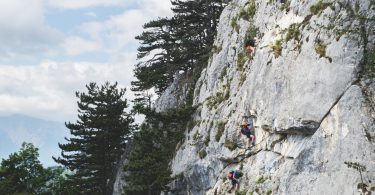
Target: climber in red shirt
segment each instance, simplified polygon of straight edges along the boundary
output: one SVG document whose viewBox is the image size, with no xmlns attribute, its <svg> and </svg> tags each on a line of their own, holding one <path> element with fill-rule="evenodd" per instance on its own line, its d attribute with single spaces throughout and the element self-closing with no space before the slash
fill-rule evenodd
<svg viewBox="0 0 375 195">
<path fill-rule="evenodd" d="M 227 174 L 229 175 L 227 175 L 229 180 L 231 180 L 232 186 L 230 190 L 229 189 L 228 193 L 231 193 L 234 188 L 235 190 L 236 184 L 237 186 L 237 190 L 238 190 L 240 186 L 239 179 L 241 176 L 242 175 L 238 172 L 236 171 L 232 171 Z"/>
</svg>

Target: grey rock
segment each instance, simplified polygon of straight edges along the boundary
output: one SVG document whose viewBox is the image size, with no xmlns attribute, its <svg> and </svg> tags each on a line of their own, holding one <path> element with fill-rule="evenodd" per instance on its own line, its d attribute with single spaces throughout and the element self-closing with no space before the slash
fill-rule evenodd
<svg viewBox="0 0 375 195">
<path fill-rule="evenodd" d="M 334 29 L 328 29 L 329 25 L 334 23 L 340 29 L 340 25 L 333 22 L 343 21 L 342 25 L 353 25 L 349 28 L 354 28 L 359 22 L 349 16 L 344 5 L 347 1 L 329 1 L 333 4 L 322 10 L 320 14 L 309 16 L 311 6 L 318 2 L 311 0 L 299 1 L 291 0 L 289 13 L 280 9 L 281 5 L 278 1 L 256 1 L 257 11 L 253 20 L 249 21 L 238 18 L 237 23 L 239 27 L 238 34 L 230 25 L 232 18 L 237 17 L 240 10 L 248 0 L 234 0 L 222 12 L 215 45 L 222 45 L 222 50 L 213 54 L 206 69 L 202 73 L 195 87 L 194 94 L 194 105 L 199 105 L 199 110 L 194 118 L 203 122 L 186 133 L 187 139 L 177 151 L 171 165 L 174 174 L 184 173 L 185 177 L 175 188 L 178 194 L 226 194 L 231 186 L 228 180 L 223 179 L 228 171 L 242 168 L 241 189 L 254 194 L 263 194 L 271 192 L 275 194 L 358 194 L 357 185 L 360 181 L 359 173 L 345 165 L 345 161 L 359 162 L 367 167 L 365 179 L 374 181 L 375 177 L 374 116 L 374 82 L 370 80 L 359 85 L 359 72 L 363 55 L 363 48 L 358 34 L 348 32 L 337 38 Z M 239 132 L 242 116 L 249 115 L 251 109 L 256 111 L 255 127 L 256 144 L 251 155 L 241 158 L 241 163 L 232 163 L 244 154 L 244 149 L 238 148 L 232 151 L 225 147 L 225 141 L 230 140 L 242 146 L 248 141 Z M 247 59 L 241 71 L 237 66 L 239 53 L 243 52 L 243 43 L 246 32 L 251 25 L 258 27 L 258 41 L 255 54 L 251 60 Z M 196 132 L 210 137 L 210 142 L 206 148 L 207 156 L 201 160 L 196 153 L 202 146 L 198 144 L 192 144 L 189 138 Z M 230 90 L 230 97 L 211 107 L 207 105 L 208 99 L 226 91 Z M 286 33 L 293 23 L 300 24 L 298 40 L 291 39 L 285 42 Z M 361 0 L 359 11 L 371 17 L 375 12 L 369 8 L 369 0 Z M 216 124 L 220 121 L 226 121 L 225 130 L 219 141 L 214 141 L 217 130 Z M 283 39 L 281 56 L 275 57 L 272 47 L 278 39 Z M 325 46 L 325 57 L 315 52 L 318 41 Z M 374 36 L 369 34 L 369 42 L 374 43 Z M 225 68 L 227 73 L 221 79 L 221 74 Z M 167 97 L 161 96 L 159 101 L 166 101 Z M 356 5 L 350 1 L 346 6 Z"/>
<path fill-rule="evenodd" d="M 232 0 L 221 14 L 215 46 L 221 45 L 222 50 L 212 54 L 206 69 L 202 73 L 195 86 L 193 102 L 198 108 L 193 120 L 200 120 L 201 124 L 185 132 L 186 138 L 177 151 L 171 163 L 171 168 L 174 175 L 185 175 L 170 184 L 174 191 L 165 194 L 226 194 L 231 186 L 230 181 L 223 179 L 229 170 L 240 170 L 245 174 L 241 179 L 241 190 L 255 194 L 353 194 L 359 194 L 357 184 L 361 182 L 358 172 L 347 167 L 343 162 L 357 162 L 367 167 L 364 173 L 365 182 L 371 186 L 370 181 L 375 181 L 375 122 L 375 82 L 371 80 L 362 81 L 359 74 L 364 50 L 360 34 L 353 31 L 338 36 L 337 33 L 349 29 L 357 29 L 360 22 L 346 11 L 349 6 L 355 8 L 355 1 L 331 0 L 332 5 L 325 8 L 317 15 L 310 15 L 310 7 L 318 2 L 313 0 L 290 0 L 290 11 L 282 10 L 280 1 L 256 0 L 257 11 L 252 21 L 247 21 L 238 17 L 241 8 L 246 6 L 247 0 Z M 248 139 L 240 134 L 239 127 L 242 121 L 242 116 L 249 115 L 251 110 L 257 113 L 254 121 L 256 141 L 250 156 L 241 148 L 236 148 L 232 151 L 225 147 L 225 143 L 230 141 L 241 146 L 245 146 Z M 172 105 L 177 106 L 184 102 L 187 95 L 186 89 L 178 80 L 158 99 L 155 106 L 158 111 L 163 111 Z M 246 33 L 251 25 L 255 25 L 259 29 L 256 51 L 252 59 L 247 59 L 242 68 L 238 66 L 239 54 L 244 52 L 243 44 Z M 370 17 L 375 15 L 369 0 L 360 0 L 357 12 Z M 195 143 L 190 138 L 197 132 L 211 140 L 207 146 Z M 298 24 L 296 39 L 286 40 L 286 35 L 292 24 Z M 213 105 L 208 105 L 209 100 L 229 90 L 229 98 L 218 101 Z M 214 139 L 218 131 L 217 125 L 221 120 L 226 122 L 225 129 L 218 142 Z M 277 40 L 282 40 L 281 56 L 277 57 L 272 48 Z M 208 156 L 200 160 L 197 153 L 204 146 Z M 238 32 L 230 26 L 232 18 L 237 18 Z M 375 37 L 370 30 L 368 43 L 375 43 Z M 325 48 L 324 55 L 317 49 L 319 45 Z M 370 22 L 367 26 L 373 28 L 375 24 Z M 221 75 L 225 68 L 227 74 Z"/>
</svg>

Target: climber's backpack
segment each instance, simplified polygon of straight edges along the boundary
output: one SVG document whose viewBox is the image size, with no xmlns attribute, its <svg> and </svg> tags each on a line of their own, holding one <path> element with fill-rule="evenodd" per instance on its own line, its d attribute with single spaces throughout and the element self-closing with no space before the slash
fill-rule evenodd
<svg viewBox="0 0 375 195">
<path fill-rule="evenodd" d="M 232 179 L 233 178 L 237 179 L 241 177 L 242 177 L 243 173 L 235 171 L 232 171 L 228 173 L 228 178 Z"/>
</svg>

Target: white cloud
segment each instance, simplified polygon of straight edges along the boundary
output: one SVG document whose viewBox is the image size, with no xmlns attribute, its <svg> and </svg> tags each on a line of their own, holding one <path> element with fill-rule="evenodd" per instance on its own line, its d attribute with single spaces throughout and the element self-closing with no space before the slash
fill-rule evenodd
<svg viewBox="0 0 375 195">
<path fill-rule="evenodd" d="M 150 19 L 142 10 L 129 10 L 119 15 L 113 16 L 109 19 L 105 21 L 101 22 L 90 22 L 83 24 L 80 28 L 81 32 L 89 36 L 93 39 L 100 40 L 109 44 L 109 49 L 114 50 L 118 50 L 123 48 L 123 46 L 132 43 L 137 43 L 134 39 L 135 36 L 142 32 L 142 25 Z"/>
<path fill-rule="evenodd" d="M 26 56 L 30 57 L 39 52 L 47 52 L 50 50 L 51 46 L 57 43 L 61 40 L 62 34 L 56 30 L 45 24 L 44 18 L 43 1 L 41 0 L 28 0 L 26 4 L 24 0 L 0 0 L 0 52 L 0 60 L 5 59 L 19 58 Z"/>
<path fill-rule="evenodd" d="M 20 24 L 9 24 L 9 18 L 17 17 L 16 11 L 5 15 L 2 11 L 6 9 L 0 6 L 0 42 L 7 37 L 1 35 L 1 28 L 5 28 L 5 32 L 12 32 L 8 29 L 15 29 L 14 32 L 25 31 L 36 28 L 32 35 L 25 33 L 22 37 L 26 37 L 21 43 L 29 42 L 30 46 L 35 45 L 47 49 L 52 42 L 61 47 L 69 56 L 64 60 L 47 61 L 34 65 L 27 64 L 23 66 L 0 65 L 0 113 L 21 113 L 37 117 L 60 121 L 70 120 L 77 115 L 75 91 L 83 91 L 85 84 L 94 81 L 100 83 L 107 81 L 118 81 L 120 85 L 125 86 L 130 92 L 130 83 L 133 79 L 133 66 L 136 62 L 136 49 L 129 49 L 137 46 L 137 41 L 133 38 L 142 32 L 142 25 L 149 20 L 170 15 L 170 0 L 126 0 L 126 6 L 133 5 L 133 9 L 128 8 L 121 14 L 112 16 L 104 21 L 95 21 L 83 24 L 77 33 L 74 29 L 66 39 L 56 41 L 53 29 L 44 24 L 42 0 L 29 0 L 37 7 L 32 9 L 36 13 L 24 13 L 29 16 L 18 16 L 22 19 L 14 19 Z M 68 9 L 99 5 L 113 5 L 119 2 L 108 0 L 102 1 L 96 0 L 85 1 L 51 0 L 50 3 L 55 2 L 55 6 Z M 68 57 L 94 51 L 107 53 L 110 57 L 107 63 L 78 62 Z M 28 5 L 20 0 L 13 0 L 19 4 L 10 6 L 16 7 L 19 13 L 27 12 Z M 17 26 L 10 28 L 1 26 L 2 23 Z M 15 56 L 19 56 L 19 50 L 14 50 Z M 47 30 L 47 32 L 41 32 L 41 28 Z M 4 47 L 0 44 L 0 51 Z M 127 93 L 129 98 L 133 94 Z M 15 45 L 15 41 L 10 41 Z M 3 23 L 1 18 L 3 15 Z M 8 18 L 6 22 L 4 18 Z"/>
<path fill-rule="evenodd" d="M 151 18 L 162 17 L 171 16 L 172 14 L 171 8 L 171 4 L 170 0 L 136 0 L 136 2 L 141 9 L 145 11 Z"/>
<path fill-rule="evenodd" d="M 96 17 L 97 16 L 95 12 L 87 12 L 83 15 L 91 17 Z"/>
<path fill-rule="evenodd" d="M 151 20 L 156 18 L 161 17 L 171 16 L 170 4 L 170 0 L 143 0 L 135 1 L 131 0 L 130 4 L 140 4 L 134 9 L 130 9 L 126 10 L 121 14 L 110 17 L 108 20 L 100 22 L 95 21 L 82 24 L 80 28 L 81 33 L 85 36 L 89 36 L 92 40 L 96 40 L 97 42 L 106 43 L 105 48 L 107 48 L 107 52 L 111 53 L 112 60 L 117 61 L 118 56 L 125 52 L 124 49 L 126 47 L 138 45 L 138 41 L 133 38 L 138 35 L 143 31 L 143 24 Z"/>
<path fill-rule="evenodd" d="M 51 6 L 62 9 L 80 9 L 89 7 L 100 6 L 111 6 L 125 4 L 126 0 L 49 0 L 48 2 Z"/>
<path fill-rule="evenodd" d="M 87 40 L 77 36 L 71 36 L 73 37 L 68 37 L 62 44 L 63 49 L 65 50 L 68 55 L 73 56 L 79 55 L 79 54 L 91 52 L 99 50 L 101 47 L 100 43 L 93 41 Z"/>
<path fill-rule="evenodd" d="M 135 53 L 130 53 L 125 55 L 121 64 L 106 64 L 87 62 L 66 62 L 46 61 L 36 66 L 22 66 L 0 65 L 0 113 L 21 113 L 46 119 L 62 121 L 70 119 L 76 115 L 76 104 L 75 91 L 81 91 L 85 90 L 84 86 L 90 82 L 104 83 L 106 81 L 112 82 L 117 81 L 128 89 L 132 77 L 131 66 L 126 66 L 135 60 Z M 129 92 L 127 95 L 132 96 Z"/>
</svg>

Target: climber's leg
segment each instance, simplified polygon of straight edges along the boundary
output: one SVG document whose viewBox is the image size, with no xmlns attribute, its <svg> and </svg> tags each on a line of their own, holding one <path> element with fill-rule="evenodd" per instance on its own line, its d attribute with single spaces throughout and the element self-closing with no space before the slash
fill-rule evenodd
<svg viewBox="0 0 375 195">
<path fill-rule="evenodd" d="M 250 135 L 251 143 L 249 144 L 254 146 L 255 144 L 255 136 L 254 135 Z"/>
</svg>

